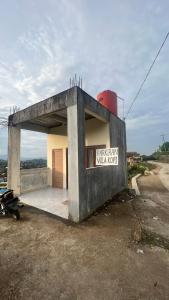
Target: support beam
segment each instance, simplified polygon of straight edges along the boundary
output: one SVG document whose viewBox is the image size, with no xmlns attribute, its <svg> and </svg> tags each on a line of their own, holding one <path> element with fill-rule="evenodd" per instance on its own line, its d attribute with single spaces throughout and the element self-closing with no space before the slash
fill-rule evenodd
<svg viewBox="0 0 169 300">
<path fill-rule="evenodd" d="M 48 133 L 49 129 L 43 126 L 31 123 L 32 122 L 24 122 L 26 123 L 22 123 L 20 126 L 20 128 L 27 130 L 39 132 L 46 133 Z"/>
<path fill-rule="evenodd" d="M 127 187 L 128 182 L 127 181 L 127 168 L 126 149 L 126 133 L 125 122 L 121 121 L 120 123 L 119 120 L 116 116 L 112 115 L 110 117 L 110 147 L 119 147 L 119 161 L 118 170 L 117 168 L 118 173 L 115 175 L 119 177 L 119 182 L 123 183 L 125 189 L 126 186 Z"/>
<path fill-rule="evenodd" d="M 13 125 L 16 125 L 20 123 L 35 119 L 44 115 L 45 115 L 64 109 L 66 109 L 67 105 L 67 100 L 73 96 L 74 92 L 74 87 L 72 88 L 67 90 L 47 99 L 28 107 L 23 110 L 19 111 L 14 114 L 9 116 L 9 123 Z"/>
<path fill-rule="evenodd" d="M 67 125 L 67 118 L 65 118 L 56 114 L 53 114 L 49 116 L 49 119 L 51 119 L 55 121 L 59 122 L 65 125 L 66 123 Z"/>
<path fill-rule="evenodd" d="M 79 178 L 78 157 L 78 133 L 77 112 L 77 105 L 74 105 L 67 108 L 68 124 L 68 182 L 69 204 L 69 218 L 73 221 L 78 222 L 79 220 Z"/>
<path fill-rule="evenodd" d="M 20 195 L 20 130 L 21 132 L 20 128 L 16 127 L 9 126 L 8 129 L 8 181 L 8 187 L 9 189 L 13 189 L 15 194 L 18 195 Z"/>
<path fill-rule="evenodd" d="M 69 203 L 69 218 L 75 222 L 79 222 L 81 218 L 80 213 L 81 206 L 80 201 L 80 195 L 82 190 L 81 183 L 83 182 L 84 168 L 84 127 L 85 121 L 84 123 L 85 118 L 84 105 L 83 101 L 78 101 L 77 93 L 77 89 L 74 89 L 74 101 L 71 102 L 74 103 L 67 108 L 68 128 L 68 181 Z"/>
</svg>

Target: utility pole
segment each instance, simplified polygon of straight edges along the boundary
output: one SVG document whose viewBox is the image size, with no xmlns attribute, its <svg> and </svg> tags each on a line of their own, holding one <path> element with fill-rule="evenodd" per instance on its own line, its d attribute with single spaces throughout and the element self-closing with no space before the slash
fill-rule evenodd
<svg viewBox="0 0 169 300">
<path fill-rule="evenodd" d="M 163 134 L 161 134 L 162 140 L 164 147 L 164 151 L 166 152 L 165 139 L 165 135 Z"/>
</svg>

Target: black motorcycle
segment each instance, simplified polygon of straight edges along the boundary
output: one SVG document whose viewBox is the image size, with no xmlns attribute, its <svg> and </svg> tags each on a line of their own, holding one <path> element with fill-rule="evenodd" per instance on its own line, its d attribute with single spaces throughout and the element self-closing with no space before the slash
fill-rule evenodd
<svg viewBox="0 0 169 300">
<path fill-rule="evenodd" d="M 9 189 L 0 189 L 0 214 L 5 216 L 9 214 L 13 216 L 14 219 L 18 220 L 20 219 L 19 202 L 20 201 L 19 198 L 14 196 L 13 190 Z"/>
</svg>

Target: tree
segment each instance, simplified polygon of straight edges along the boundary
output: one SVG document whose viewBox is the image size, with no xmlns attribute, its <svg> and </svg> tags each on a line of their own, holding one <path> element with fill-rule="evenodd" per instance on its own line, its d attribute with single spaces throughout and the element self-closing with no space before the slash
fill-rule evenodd
<svg viewBox="0 0 169 300">
<path fill-rule="evenodd" d="M 169 149 L 169 142 L 167 142 L 169 141 L 165 142 L 161 145 L 163 146 L 160 146 L 160 150 L 163 152 L 166 152 L 167 151 L 168 153 Z"/>
</svg>

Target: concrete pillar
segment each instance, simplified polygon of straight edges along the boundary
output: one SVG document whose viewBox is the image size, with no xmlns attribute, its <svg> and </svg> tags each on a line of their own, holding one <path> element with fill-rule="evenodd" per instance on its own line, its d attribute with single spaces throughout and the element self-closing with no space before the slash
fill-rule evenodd
<svg viewBox="0 0 169 300">
<path fill-rule="evenodd" d="M 117 172 L 119 177 L 119 185 L 125 188 L 125 186 L 126 188 L 128 183 L 127 174 L 127 169 L 126 150 L 126 132 L 125 123 L 123 122 L 119 122 L 119 120 L 113 115 L 111 115 L 110 120 L 110 146 L 113 147 L 119 147 L 119 164 L 117 168 Z"/>
<path fill-rule="evenodd" d="M 123 130 L 124 134 L 124 138 L 123 136 L 124 140 L 124 151 L 123 149 L 124 157 L 124 170 L 125 182 L 125 186 L 127 189 L 128 185 L 128 175 L 127 160 L 127 146 L 126 131 L 126 124 L 124 121 L 124 132 Z"/>
<path fill-rule="evenodd" d="M 20 128 L 11 126 L 9 126 L 8 129 L 8 188 L 13 189 L 15 194 L 18 195 L 20 195 L 20 130 L 21 132 Z"/>
<path fill-rule="evenodd" d="M 68 183 L 69 205 L 69 217 L 72 221 L 76 222 L 80 222 L 80 195 L 82 188 L 83 175 L 84 167 L 84 149 L 85 141 L 84 143 L 85 137 L 85 126 L 84 118 L 85 120 L 84 106 L 83 102 L 79 96 L 79 100 L 77 94 L 78 93 L 77 88 L 74 88 L 74 93 L 73 98 L 71 102 L 72 104 L 67 107 L 68 131 Z"/>
</svg>

